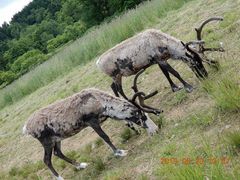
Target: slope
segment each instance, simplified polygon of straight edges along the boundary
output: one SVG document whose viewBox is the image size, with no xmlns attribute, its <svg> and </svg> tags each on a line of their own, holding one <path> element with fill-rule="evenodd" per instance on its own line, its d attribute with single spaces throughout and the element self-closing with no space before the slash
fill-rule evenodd
<svg viewBox="0 0 240 180">
<path fill-rule="evenodd" d="M 69 165 L 55 158 L 54 163 L 57 170 L 67 179 L 202 179 L 239 179 L 240 175 L 238 171 L 240 167 L 239 160 L 239 130 L 240 124 L 239 111 L 240 107 L 239 54 L 240 42 L 239 31 L 240 23 L 239 19 L 240 15 L 239 11 L 240 1 L 228 0 L 190 1 L 179 9 L 169 12 L 162 18 L 157 19 L 157 23 L 147 26 L 159 29 L 185 41 L 194 39 L 195 35 L 193 28 L 206 18 L 212 16 L 224 16 L 224 22 L 210 26 L 205 31 L 204 38 L 208 44 L 215 45 L 221 40 L 224 44 L 227 51 L 223 54 L 213 53 L 209 56 L 221 62 L 221 68 L 217 73 L 212 69 L 208 80 L 199 82 L 182 62 L 169 61 L 182 75 L 186 79 L 196 87 L 193 93 L 187 94 L 183 91 L 172 93 L 166 80 L 156 66 L 149 68 L 140 79 L 140 87 L 146 92 L 157 89 L 161 92 L 156 97 L 147 103 L 165 110 L 161 117 L 151 117 L 162 126 L 161 132 L 150 139 L 144 131 L 139 137 L 126 130 L 123 123 L 109 120 L 102 126 L 110 136 L 114 143 L 123 148 L 129 150 L 129 156 L 120 159 L 113 157 L 107 146 L 103 144 L 91 129 L 87 129 L 75 136 L 64 141 L 62 150 L 70 156 L 78 160 L 91 162 L 89 167 L 83 171 L 76 171 Z M 96 69 L 95 60 L 77 67 L 29 95 L 6 107 L 0 111 L 0 141 L 1 179 L 51 179 L 51 175 L 41 161 L 42 157 L 42 149 L 39 143 L 32 138 L 26 138 L 21 135 L 21 128 L 26 119 L 33 111 L 50 103 L 79 91 L 87 87 L 95 87 L 111 92 L 109 87 L 111 80 Z M 130 89 L 133 78 L 126 78 L 123 85 L 130 96 Z"/>
</svg>

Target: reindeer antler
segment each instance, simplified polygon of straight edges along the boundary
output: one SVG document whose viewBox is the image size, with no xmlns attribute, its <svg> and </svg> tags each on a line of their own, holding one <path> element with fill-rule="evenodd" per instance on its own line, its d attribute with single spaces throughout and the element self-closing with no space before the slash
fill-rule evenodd
<svg viewBox="0 0 240 180">
<path fill-rule="evenodd" d="M 197 35 L 197 39 L 198 41 L 202 41 L 202 31 L 204 27 L 204 26 L 210 22 L 215 21 L 223 21 L 223 18 L 221 17 L 213 17 L 209 18 L 201 23 L 201 25 L 197 28 L 195 28 Z M 224 52 L 224 50 L 221 43 L 220 42 L 220 47 L 218 48 L 205 48 L 203 44 L 199 44 L 199 53 L 205 54 L 203 53 L 206 51 L 217 51 Z"/>
<path fill-rule="evenodd" d="M 139 71 L 136 75 L 134 79 L 133 85 L 132 89 L 133 89 L 135 93 L 132 98 L 131 102 L 139 108 L 143 110 L 143 111 L 148 113 L 152 113 L 156 115 L 159 115 L 162 111 L 158 109 L 156 109 L 145 104 L 144 101 L 144 100 L 148 99 L 152 97 L 158 93 L 158 91 L 155 91 L 151 93 L 146 96 L 144 92 L 140 91 L 140 93 L 137 86 L 137 80 L 140 74 L 141 74 L 146 70 L 144 69 L 143 69 Z M 136 102 L 136 99 L 138 96 L 139 104 Z"/>
</svg>

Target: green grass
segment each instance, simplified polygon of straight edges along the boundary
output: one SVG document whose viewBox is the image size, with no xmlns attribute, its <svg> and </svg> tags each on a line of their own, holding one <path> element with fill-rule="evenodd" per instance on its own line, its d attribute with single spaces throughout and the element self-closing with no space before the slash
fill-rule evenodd
<svg viewBox="0 0 240 180">
<path fill-rule="evenodd" d="M 178 180 L 179 179 L 183 180 L 188 179 L 186 180 L 197 179 L 212 179 L 219 180 L 226 179 L 233 180 L 240 176 L 239 172 L 235 171 L 233 173 L 228 171 L 226 167 L 230 167 L 233 162 L 232 155 L 230 154 L 222 154 L 220 146 L 216 145 L 215 151 L 212 151 L 212 145 L 209 144 L 209 141 L 203 138 L 201 144 L 197 146 L 188 142 L 185 146 L 174 147 L 178 149 L 172 154 L 163 155 L 158 166 L 155 171 L 156 176 L 163 179 L 174 179 Z"/>
<path fill-rule="evenodd" d="M 238 112 L 240 111 L 240 84 L 239 86 L 238 81 L 239 77 L 234 74 L 231 76 L 227 76 L 227 74 L 223 75 L 225 76 L 216 79 L 204 82 L 203 88 L 205 89 L 214 100 L 216 104 L 217 108 L 218 108 L 223 111 Z"/>
<path fill-rule="evenodd" d="M 204 38 L 213 42 L 206 42 L 215 45 L 220 41 L 224 41 L 226 52 L 222 53 L 211 53 L 207 56 L 220 62 L 221 67 L 218 71 L 208 68 L 209 74 L 209 79 L 200 82 L 182 62 L 168 61 L 181 75 L 188 82 L 194 86 L 194 90 L 191 94 L 184 91 L 172 93 L 167 81 L 157 66 L 150 67 L 140 78 L 139 88 L 147 93 L 156 90 L 160 92 L 154 97 L 145 102 L 150 105 L 165 110 L 160 117 L 149 115 L 161 128 L 159 133 L 150 138 L 142 128 L 141 135 L 132 137 L 124 144 L 120 134 L 126 130 L 123 122 L 107 120 L 102 126 L 116 147 L 128 150 L 128 156 L 121 158 L 116 158 L 106 144 L 89 128 L 62 142 L 62 148 L 64 153 L 71 158 L 75 159 L 79 162 L 88 162 L 89 166 L 85 170 L 77 171 L 74 167 L 54 156 L 53 160 L 54 168 L 66 179 L 91 179 L 117 180 L 126 179 L 130 180 L 143 179 L 240 179 L 239 132 L 240 121 L 239 116 L 239 73 L 240 66 L 239 59 L 240 55 L 239 14 L 240 1 L 231 0 L 213 0 L 207 1 L 201 0 L 197 1 L 190 1 L 181 6 L 183 2 L 174 6 L 173 11 L 166 10 L 158 14 L 158 10 L 162 11 L 165 7 L 162 3 L 174 1 L 151 1 L 107 24 L 101 26 L 88 32 L 85 37 L 72 44 L 58 55 L 60 61 L 66 61 L 66 70 L 59 68 L 59 76 L 54 79 L 50 72 L 46 76 L 46 83 L 41 89 L 35 84 L 40 84 L 37 76 L 33 76 L 37 71 L 44 73 L 49 68 L 58 68 L 53 59 L 42 65 L 23 78 L 29 79 L 31 75 L 36 78 L 32 83 L 34 93 L 30 88 L 28 91 L 22 90 L 12 84 L 11 88 L 3 90 L 10 93 L 5 97 L 11 99 L 12 90 L 16 87 L 12 104 L 0 110 L 0 179 L 52 179 L 50 172 L 42 162 L 43 150 L 39 142 L 30 137 L 22 136 L 21 131 L 23 125 L 26 120 L 34 111 L 55 101 L 73 94 L 85 88 L 94 87 L 110 92 L 111 79 L 105 76 L 95 68 L 95 61 L 87 62 L 110 47 L 138 31 L 151 27 L 159 29 L 186 41 L 195 38 L 193 28 L 206 18 L 212 16 L 224 16 L 224 21 L 219 24 L 214 23 L 204 31 Z M 83 50 L 91 49 L 90 45 L 83 49 L 81 43 L 91 43 L 96 39 L 103 45 L 96 54 L 97 49 L 92 49 L 92 57 L 82 55 Z M 131 93 L 132 78 L 125 78 L 123 84 L 127 94 Z M 68 57 L 74 62 L 79 57 L 86 58 L 86 65 L 78 62 L 68 69 Z M 180 160 L 190 158 L 193 162 L 189 164 L 175 163 L 176 158 Z M 203 158 L 206 162 L 202 165 L 196 165 L 197 158 Z M 171 163 L 167 164 L 161 164 L 161 158 L 168 158 Z M 26 81 L 19 79 L 18 84 L 31 87 Z M 224 165 L 221 159 L 226 157 L 230 160 Z M 210 163 L 210 158 L 217 158 L 217 163 Z M 144 22 L 138 27 L 133 21 L 137 23 Z M 0 91 L 1 96 L 5 98 L 3 91 Z M 180 85 L 178 81 L 174 79 L 175 84 Z"/>
<path fill-rule="evenodd" d="M 113 20 L 112 22 L 104 24 L 96 28 L 91 29 L 87 34 L 67 47 L 45 63 L 44 63 L 14 82 L 10 85 L 0 91 L 0 108 L 2 108 L 17 101 L 41 87 L 45 86 L 56 79 L 58 77 L 69 72 L 78 65 L 83 65 L 116 44 L 142 30 L 155 24 L 160 20 L 158 19 L 166 16 L 169 11 L 177 9 L 190 0 L 156 0 L 141 6 L 136 10 L 132 10 L 120 17 Z"/>
<path fill-rule="evenodd" d="M 227 144 L 230 145 L 231 150 L 232 150 L 237 153 L 240 153 L 240 132 L 238 131 L 234 131 L 236 132 L 231 132 L 227 133 L 226 138 L 225 136 Z"/>
<path fill-rule="evenodd" d="M 121 132 L 120 136 L 122 140 L 123 143 L 125 143 L 133 136 L 133 132 L 128 128 L 126 128 Z"/>
<path fill-rule="evenodd" d="M 0 174 L 0 178 L 3 179 L 10 179 L 8 180 L 14 179 L 18 179 L 22 180 L 27 179 L 39 179 L 38 175 L 35 173 L 33 173 L 39 171 L 37 170 L 41 170 L 46 166 L 43 163 L 43 162 L 38 161 L 40 162 L 27 164 L 20 168 L 14 167 L 13 166 L 7 174 Z"/>
</svg>

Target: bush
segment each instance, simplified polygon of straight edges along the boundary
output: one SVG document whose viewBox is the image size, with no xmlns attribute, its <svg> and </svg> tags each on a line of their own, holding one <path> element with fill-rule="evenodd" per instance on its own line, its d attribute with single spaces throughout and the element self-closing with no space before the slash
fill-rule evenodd
<svg viewBox="0 0 240 180">
<path fill-rule="evenodd" d="M 10 71 L 5 71 L 7 72 L 0 71 L 0 84 L 7 83 L 5 84 L 9 84 L 15 80 L 16 76 L 16 74 L 14 72 Z"/>
<path fill-rule="evenodd" d="M 72 25 L 67 26 L 65 29 L 63 34 L 59 35 L 55 38 L 52 39 L 47 42 L 47 48 L 48 52 L 51 52 L 61 46 L 68 42 L 68 41 L 75 40 L 83 34 L 87 29 L 87 28 L 83 22 L 78 21 Z"/>
<path fill-rule="evenodd" d="M 69 40 L 66 35 L 62 34 L 64 35 L 59 35 L 55 38 L 52 39 L 47 42 L 47 48 L 48 52 L 52 52 L 52 51 L 61 46 L 67 42 L 69 41 Z"/>
<path fill-rule="evenodd" d="M 39 50 L 34 50 L 36 49 L 29 51 L 18 58 L 10 67 L 12 71 L 19 74 L 23 74 L 25 73 L 35 66 L 41 63 L 47 59 L 46 55 L 45 55 Z"/>
<path fill-rule="evenodd" d="M 67 26 L 64 31 L 64 35 L 70 40 L 74 40 L 76 39 L 84 33 L 87 29 L 86 25 L 82 22 L 78 21 L 80 22 L 77 22 L 72 25 Z"/>
</svg>

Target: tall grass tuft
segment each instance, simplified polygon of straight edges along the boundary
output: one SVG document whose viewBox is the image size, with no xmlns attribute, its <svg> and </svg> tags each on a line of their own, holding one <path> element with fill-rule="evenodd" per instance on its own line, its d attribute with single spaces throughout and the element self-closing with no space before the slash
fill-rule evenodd
<svg viewBox="0 0 240 180">
<path fill-rule="evenodd" d="M 152 0 L 141 5 L 136 9 L 127 12 L 123 15 L 114 19 L 109 23 L 103 24 L 88 31 L 83 37 L 72 43 L 49 60 L 23 76 L 11 84 L 0 91 L 0 108 L 2 108 L 17 101 L 41 87 L 45 86 L 57 78 L 69 72 L 73 68 L 79 65 L 82 65 L 98 56 L 108 49 L 120 42 L 132 36 L 136 33 L 144 29 L 152 26 L 158 22 L 160 18 L 166 16 L 169 11 L 177 9 L 181 7 L 187 2 L 192 0 Z"/>
<path fill-rule="evenodd" d="M 226 135 L 226 140 L 229 145 L 230 145 L 232 150 L 238 152 L 240 152 L 240 131 L 237 131 L 229 133 Z"/>
<path fill-rule="evenodd" d="M 127 142 L 130 138 L 131 139 L 132 136 L 133 138 L 133 133 L 129 128 L 126 128 L 121 132 L 120 136 L 123 143 Z"/>
<path fill-rule="evenodd" d="M 229 76 L 225 75 L 222 79 L 221 77 L 217 80 L 209 80 L 203 83 L 203 87 L 210 95 L 215 101 L 216 105 L 220 110 L 224 111 L 239 112 L 240 110 L 240 85 L 237 80 L 238 78 L 233 76 Z"/>
</svg>

